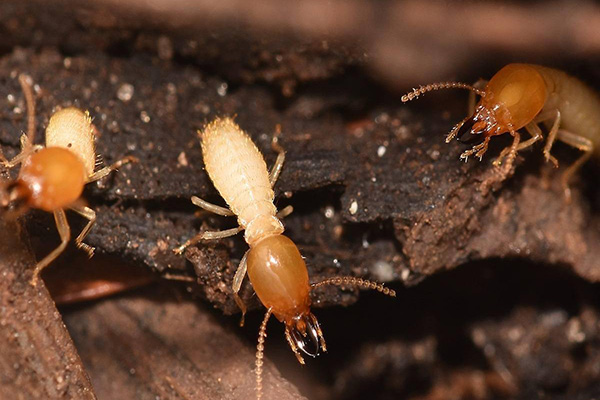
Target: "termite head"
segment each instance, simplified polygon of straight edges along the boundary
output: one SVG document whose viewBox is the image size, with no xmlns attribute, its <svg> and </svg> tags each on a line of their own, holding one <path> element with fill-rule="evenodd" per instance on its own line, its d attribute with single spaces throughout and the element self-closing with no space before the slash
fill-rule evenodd
<svg viewBox="0 0 600 400">
<path fill-rule="evenodd" d="M 247 262 L 248 274 L 257 295 L 265 307 L 272 310 L 277 319 L 284 323 L 286 328 L 286 337 L 292 349 L 300 362 L 304 362 L 299 351 L 312 357 L 317 356 L 321 350 L 326 351 L 324 338 L 316 318 L 310 311 L 310 288 L 307 268 L 303 258 L 295 244 L 288 237 L 281 235 L 274 235 L 263 239 L 251 247 L 247 256 Z"/>
<path fill-rule="evenodd" d="M 491 110 L 503 109 L 507 116 L 497 122 L 506 125 L 510 124 L 514 130 L 520 129 L 532 121 L 542 109 L 547 99 L 547 91 L 544 79 L 534 66 L 523 64 L 508 64 L 494 75 L 485 88 L 486 96 L 480 100 L 479 106 Z M 509 131 L 508 127 L 504 125 L 504 132 Z"/>
<path fill-rule="evenodd" d="M 300 363 L 304 365 L 304 360 L 300 352 L 313 357 L 319 354 L 320 350 L 327 351 L 325 341 L 320 327 L 316 318 L 310 311 L 310 290 L 325 285 L 347 286 L 375 290 L 395 298 L 396 292 L 378 283 L 355 277 L 332 277 L 309 285 L 308 274 L 305 263 L 294 243 L 284 235 L 274 235 L 260 241 L 252 247 L 247 256 L 247 271 L 256 293 L 268 310 L 259 329 L 259 334 L 256 357 L 256 388 L 257 400 L 262 399 L 262 372 L 267 323 L 272 313 L 286 325 L 286 339 Z"/>
<path fill-rule="evenodd" d="M 475 114 L 465 120 L 455 127 L 454 129 L 457 129 L 456 137 L 459 142 L 466 144 L 475 144 L 479 143 L 483 139 L 485 131 L 486 126 L 484 122 L 478 120 L 476 114 Z"/>
<path fill-rule="evenodd" d="M 482 91 L 482 97 L 476 107 L 474 114 L 457 124 L 448 136 L 447 141 L 455 137 L 463 143 L 475 145 L 482 143 L 486 138 L 508 132 L 515 132 L 530 123 L 542 109 L 546 101 L 547 93 L 545 82 L 540 74 L 534 67 L 524 64 L 509 64 L 496 73 Z"/>
<path fill-rule="evenodd" d="M 14 185 L 14 191 L 25 200 L 29 207 L 36 208 L 51 212 L 72 205 L 80 196 L 86 181 L 86 170 L 80 158 L 68 149 L 57 147 L 48 147 L 37 152 L 28 157 L 23 163 L 17 180 Z"/>
<path fill-rule="evenodd" d="M 490 137 L 508 132 L 514 133 L 532 121 L 544 106 L 547 96 L 546 84 L 543 78 L 533 65 L 521 64 L 509 64 L 496 73 L 483 89 L 476 88 L 468 84 L 457 82 L 450 82 L 436 83 L 422 86 L 403 96 L 401 101 L 406 102 L 412 100 L 429 91 L 451 88 L 461 88 L 469 90 L 482 97 L 481 98 L 472 115 L 455 125 L 447 137 L 446 142 L 456 138 L 463 143 L 481 147 Z"/>
<path fill-rule="evenodd" d="M 316 317 L 310 312 L 298 316 L 290 322 L 286 322 L 286 336 L 293 351 L 295 347 L 300 350 L 305 354 L 314 358 L 314 357 L 318 356 L 321 350 L 326 351 L 323 335 Z M 298 360 L 303 363 L 302 358 L 297 356 Z"/>
<path fill-rule="evenodd" d="M 446 141 L 448 143 L 454 138 L 464 144 L 476 146 L 482 143 L 489 137 L 503 133 L 508 129 L 504 130 L 504 124 L 499 122 L 499 113 L 503 112 L 497 108 L 491 110 L 485 106 L 480 104 L 475 110 L 474 114 L 466 118 L 453 127 L 453 128 L 447 136 Z"/>
</svg>

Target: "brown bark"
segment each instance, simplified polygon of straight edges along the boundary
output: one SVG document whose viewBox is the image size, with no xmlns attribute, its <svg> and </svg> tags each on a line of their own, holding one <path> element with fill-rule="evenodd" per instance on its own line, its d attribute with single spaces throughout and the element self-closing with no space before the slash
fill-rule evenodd
<svg viewBox="0 0 600 400">
<path fill-rule="evenodd" d="M 224 326 L 223 321 L 201 306 L 189 301 L 180 301 L 171 293 L 153 287 L 142 295 L 104 301 L 68 314 L 66 321 L 95 385 L 99 399 L 124 399 L 129 398 L 153 400 L 158 397 L 162 399 L 251 399 L 255 397 L 254 357 L 253 345 L 242 341 L 233 333 L 240 329 L 233 321 Z M 266 399 L 302 399 L 297 390 L 283 379 L 269 362 L 264 371 L 264 395 Z"/>
<path fill-rule="evenodd" d="M 9 156 L 18 152 L 19 131 L 24 128 L 23 101 L 15 76 L 26 71 L 39 86 L 37 118 L 40 134 L 54 108 L 74 105 L 91 110 L 98 133 L 97 150 L 108 162 L 133 154 L 141 161 L 86 189 L 86 197 L 98 212 L 98 222 L 87 239 L 99 252 L 142 267 L 156 276 L 177 276 L 190 281 L 184 286 L 226 313 L 239 312 L 231 296 L 232 277 L 247 246 L 241 236 L 191 247 L 183 258 L 174 255 L 171 249 L 200 230 L 230 228 L 235 221 L 200 213 L 188 200 L 193 194 L 222 205 L 204 170 L 195 131 L 216 116 L 235 115 L 238 123 L 251 134 L 271 164 L 275 157 L 268 144 L 279 123 L 288 158 L 276 188 L 279 208 L 291 203 L 297 211 L 285 220 L 286 231 L 307 258 L 311 280 L 351 274 L 394 284 L 402 300 L 398 303 L 360 303 L 349 309 L 317 310 L 332 352 L 328 372 L 344 379 L 336 390 L 328 374 L 313 379 L 322 398 L 352 398 L 357 387 L 381 380 L 390 385 L 377 388 L 383 396 L 449 398 L 449 394 L 478 392 L 482 381 L 494 392 L 526 399 L 539 392 L 551 398 L 590 398 L 597 383 L 597 307 L 595 282 L 600 281 L 600 219 L 598 213 L 597 162 L 590 161 L 572 183 L 573 202 L 566 204 L 559 182 L 560 174 L 578 153 L 558 144 L 555 149 L 562 168 L 556 171 L 544 163 L 539 146 L 521 153 L 514 171 L 504 176 L 490 163 L 508 141 L 496 137 L 482 162 L 461 163 L 457 156 L 465 149 L 458 143 L 444 144 L 443 136 L 465 114 L 466 96 L 462 93 L 432 93 L 416 104 L 400 105 L 398 92 L 432 79 L 489 77 L 501 66 L 518 58 L 563 68 L 597 88 L 600 72 L 588 52 L 598 48 L 598 7 L 588 2 L 569 9 L 570 2 L 530 3 L 467 2 L 297 1 L 288 13 L 289 3 L 270 1 L 172 2 L 131 0 L 73 7 L 71 2 L 3 2 L 0 6 L 0 77 L 0 143 Z M 251 394 L 253 342 L 235 356 L 222 355 L 232 362 L 231 381 L 214 382 L 219 373 L 195 351 L 215 339 L 205 329 L 223 332 L 219 348 L 241 349 L 240 341 L 226 332 L 245 332 L 233 326 L 228 329 L 188 303 L 171 301 L 169 296 L 140 296 L 103 302 L 78 310 L 67 310 L 70 326 L 101 397 L 113 398 L 118 393 L 172 396 L 231 396 Z M 56 237 L 51 217 L 34 212 L 26 222 L 35 245 Z M 314 307 L 356 302 L 358 292 L 328 288 L 313 292 Z M 49 308 L 25 306 L 25 294 L 7 308 L 11 321 Z M 530 352 L 515 353 L 511 335 L 520 323 L 536 335 L 524 336 Z M 544 298 L 522 296 L 523 292 L 541 293 L 556 269 L 568 271 Z M 457 348 L 477 361 L 443 358 L 456 341 L 468 344 Z M 344 369 L 349 355 L 335 357 L 336 347 L 360 353 L 356 366 Z M 6 293 L 27 291 L 24 280 L 5 279 Z M 274 373 L 269 379 L 292 397 L 298 393 Z M 251 309 L 260 308 L 247 281 L 242 292 Z M 457 287 L 469 295 L 459 306 L 447 301 Z M 561 362 L 561 376 L 549 374 L 546 359 Z M 490 274 L 494 283 L 485 284 L 488 263 L 499 264 Z M 558 313 L 546 312 L 546 301 L 556 299 Z M 328 360 L 322 356 L 305 371 L 316 370 Z M 489 358 L 489 346 L 509 353 Z M 379 359 L 389 363 L 392 373 L 376 367 Z M 516 388 L 503 375 L 507 367 L 517 383 Z M 507 281 L 501 281 L 512 264 L 518 265 Z M 467 290 L 478 285 L 495 295 Z M 83 222 L 70 216 L 75 232 Z M 582 339 L 575 327 L 587 325 Z M 421 374 L 416 378 L 409 373 L 415 365 Z M 561 325 L 555 335 L 548 321 Z M 236 392 L 233 376 L 240 379 L 240 390 Z M 55 375 L 43 374 L 47 386 Z M 179 328 L 164 331 L 161 323 Z M 473 303 L 482 308 L 470 313 Z M 587 292 L 585 300 L 574 293 Z"/>
<path fill-rule="evenodd" d="M 29 282 L 35 261 L 23 238 L 23 232 L 20 223 L 0 217 L 0 296 L 0 399 L 96 399 L 93 389 L 76 350 L 64 325 L 61 316 L 44 286 L 33 287 Z"/>
</svg>

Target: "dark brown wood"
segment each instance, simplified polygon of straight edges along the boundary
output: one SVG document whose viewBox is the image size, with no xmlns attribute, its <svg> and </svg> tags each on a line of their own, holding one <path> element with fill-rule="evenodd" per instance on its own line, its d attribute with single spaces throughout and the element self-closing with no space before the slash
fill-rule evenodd
<svg viewBox="0 0 600 400">
<path fill-rule="evenodd" d="M 275 157 L 269 146 L 271 135 L 281 123 L 281 142 L 288 156 L 276 189 L 279 208 L 291 203 L 297 211 L 285 219 L 286 234 L 300 245 L 313 281 L 347 273 L 395 284 L 401 301 L 361 302 L 350 308 L 316 309 L 331 304 L 350 305 L 358 299 L 357 292 L 326 287 L 313 293 L 315 312 L 322 324 L 330 352 L 301 370 L 319 378 L 299 380 L 302 390 L 330 398 L 337 389 L 357 398 L 357 387 L 374 396 L 372 381 L 384 397 L 409 399 L 452 381 L 477 383 L 482 373 L 493 381 L 496 372 L 508 368 L 518 383 L 517 398 L 593 398 L 598 380 L 598 314 L 597 283 L 600 279 L 600 191 L 597 184 L 598 162 L 588 162 L 572 183 L 573 203 L 564 203 L 559 175 L 577 154 L 559 144 L 555 148 L 562 170 L 545 165 L 539 145 L 521 153 L 514 172 L 503 176 L 490 164 L 507 141 L 495 138 L 483 161 L 459 162 L 458 155 L 465 149 L 458 143 L 444 144 L 444 135 L 465 115 L 466 92 L 429 93 L 425 99 L 404 106 L 398 101 L 402 91 L 432 79 L 461 79 L 469 82 L 490 76 L 508 61 L 526 60 L 564 69 L 598 89 L 600 72 L 597 61 L 584 52 L 598 48 L 598 6 L 580 2 L 571 7 L 564 2 L 492 2 L 356 1 L 296 1 L 293 6 L 269 0 L 247 3 L 239 0 L 207 1 L 175 0 L 162 10 L 142 8 L 168 1 L 58 2 L 0 2 L 0 143 L 8 156 L 18 152 L 20 130 L 25 128 L 23 97 L 15 76 L 28 72 L 37 85 L 39 134 L 55 108 L 76 105 L 90 110 L 99 135 L 96 147 L 109 163 L 131 153 L 141 160 L 86 189 L 85 196 L 98 212 L 98 222 L 87 239 L 98 251 L 139 266 L 153 274 L 188 279 L 186 288 L 227 314 L 239 312 L 231 296 L 231 279 L 247 246 L 241 236 L 191 247 L 183 258 L 174 255 L 171 249 L 200 230 L 230 228 L 235 220 L 201 214 L 188 200 L 193 194 L 223 204 L 206 176 L 195 131 L 214 116 L 235 115 L 239 124 L 252 135 L 271 165 Z M 180 304 L 166 296 L 115 299 L 72 311 L 68 321 L 101 397 L 142 396 L 235 396 L 234 380 L 214 383 L 219 363 L 205 365 L 193 346 L 206 350 L 205 342 L 238 349 L 235 338 L 223 342 L 202 330 L 208 325 L 217 332 L 243 333 L 220 319 L 206 321 L 208 310 L 191 310 L 188 296 Z M 27 292 L 24 278 L 10 276 L 2 281 L 3 329 L 18 325 L 39 333 L 20 347 L 13 334 L 0 344 L 22 362 L 3 365 L 11 373 L 2 391 L 56 383 L 59 360 L 37 378 L 30 372 L 15 374 L 14 365 L 35 366 L 40 354 L 50 357 L 54 348 L 42 340 L 42 350 L 26 346 L 46 337 L 34 328 L 43 325 L 42 312 L 51 328 L 58 318 L 54 309 L 38 305 L 46 295 Z M 205 351 L 234 361 L 227 373 L 240 379 L 240 395 L 252 395 L 253 337 L 236 358 L 213 348 Z M 27 221 L 34 245 L 57 239 L 51 216 L 35 211 Z M 386 334 L 391 342 L 404 338 L 403 351 L 389 356 L 390 370 L 374 359 L 387 359 Z M 535 362 L 514 341 L 519 329 L 540 334 L 526 341 Z M 242 291 L 252 310 L 260 308 L 247 281 Z M 335 382 L 356 353 L 360 355 L 342 383 Z M 420 366 L 418 377 L 405 361 L 408 355 Z M 565 269 L 554 287 L 548 280 L 557 269 Z M 74 232 L 84 224 L 78 216 L 69 216 Z M 282 342 L 282 336 L 271 334 L 266 348 Z M 62 373 L 84 378 L 82 371 L 66 369 Z M 465 299 L 456 305 L 456 292 L 465 293 Z M 175 321 L 179 304 L 184 321 Z M 521 309 L 513 321 L 506 314 Z M 301 11 L 312 8 L 319 18 Z M 164 331 L 161 323 L 178 328 Z"/>
<path fill-rule="evenodd" d="M 70 313 L 66 317 L 66 321 L 91 376 L 100 399 L 135 399 L 139 400 L 202 399 L 251 399 L 255 398 L 254 348 L 240 340 L 232 330 L 244 329 L 232 323 L 224 324 L 226 318 L 217 318 L 204 307 L 189 301 L 178 301 L 174 293 L 152 287 L 140 294 L 118 299 L 109 299 Z M 299 400 L 303 398 L 291 384 L 282 379 L 271 363 L 267 362 L 264 372 L 264 399 Z"/>
<path fill-rule="evenodd" d="M 33 287 L 29 282 L 35 260 L 24 240 L 20 223 L 0 217 L 0 399 L 71 399 L 92 400 L 96 398 L 88 377 L 58 311 L 43 284 Z"/>
</svg>

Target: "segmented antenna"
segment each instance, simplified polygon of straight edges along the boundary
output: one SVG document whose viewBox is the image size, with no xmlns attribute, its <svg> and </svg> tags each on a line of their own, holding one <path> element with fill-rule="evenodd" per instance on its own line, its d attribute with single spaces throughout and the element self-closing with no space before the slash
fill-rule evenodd
<svg viewBox="0 0 600 400">
<path fill-rule="evenodd" d="M 312 288 L 316 288 L 321 286 L 330 284 L 338 286 L 343 286 L 345 285 L 359 287 L 364 289 L 368 289 L 375 290 L 381 293 L 392 297 L 396 297 L 396 292 L 393 290 L 386 287 L 382 284 L 372 281 L 366 280 L 361 278 L 348 276 L 344 276 L 342 277 L 335 277 L 326 279 L 317 283 L 311 284 Z"/>
<path fill-rule="evenodd" d="M 257 348 L 255 365 L 256 367 L 255 371 L 256 377 L 256 396 L 257 400 L 262 400 L 262 382 L 263 378 L 262 375 L 264 352 L 264 345 L 267 334 L 266 329 L 268 321 L 272 313 L 272 308 L 269 308 L 266 313 L 264 318 L 260 326 L 259 333 Z"/>
<path fill-rule="evenodd" d="M 35 131 L 35 98 L 33 94 L 32 87 L 31 79 L 28 75 L 20 74 L 18 80 L 22 89 L 26 102 L 28 118 L 27 135 L 28 140 L 27 147 L 30 148 L 33 146 Z"/>
<path fill-rule="evenodd" d="M 471 85 L 459 82 L 440 82 L 438 83 L 434 83 L 419 87 L 414 89 L 410 92 L 402 96 L 401 99 L 402 102 L 407 102 L 412 100 L 427 92 L 432 91 L 443 89 L 457 88 L 466 89 L 474 92 L 480 96 L 485 98 L 485 91 L 476 88 Z"/>
</svg>

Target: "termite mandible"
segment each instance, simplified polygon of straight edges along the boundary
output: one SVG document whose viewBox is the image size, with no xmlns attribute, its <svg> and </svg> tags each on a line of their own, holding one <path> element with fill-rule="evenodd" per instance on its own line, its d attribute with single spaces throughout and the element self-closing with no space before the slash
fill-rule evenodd
<svg viewBox="0 0 600 400">
<path fill-rule="evenodd" d="M 65 213 L 65 207 L 85 217 L 89 221 L 75 240 L 77 247 L 85 251 L 89 257 L 93 256 L 94 248 L 83 242 L 96 220 L 96 212 L 85 205 L 81 198 L 82 191 L 86 184 L 101 179 L 125 164 L 137 160 L 133 157 L 126 157 L 108 166 L 95 171 L 96 161 L 94 128 L 89 113 L 74 107 L 65 108 L 54 113 L 51 117 L 45 132 L 45 146 L 34 144 L 35 136 L 35 100 L 29 76 L 19 75 L 19 81 L 27 103 L 28 123 L 27 133 L 20 136 L 21 152 L 9 162 L 0 149 L 0 161 L 6 169 L 22 164 L 16 181 L 0 183 L 0 206 L 6 208 L 11 205 L 17 205 L 16 215 L 28 208 L 34 208 L 53 213 L 61 241 L 60 245 L 35 265 L 31 283 L 36 285 L 41 271 L 62 253 L 70 239 L 70 229 Z"/>
<path fill-rule="evenodd" d="M 472 148 L 462 153 L 460 158 L 466 160 L 473 154 L 481 160 L 487 149 L 491 137 L 508 132 L 513 136 L 512 144 L 504 149 L 493 164 L 499 166 L 505 158 L 506 172 L 510 169 L 518 151 L 523 150 L 543 138 L 539 124 L 544 123 L 549 130 L 548 135 L 543 151 L 545 159 L 558 167 L 558 161 L 550 153 L 555 140 L 559 140 L 582 151 L 582 155 L 564 171 L 561 179 L 566 198 L 570 200 L 569 180 L 582 164 L 594 154 L 600 157 L 600 99 L 596 93 L 579 80 L 561 71 L 539 65 L 514 63 L 506 65 L 487 82 L 482 80 L 473 85 L 457 82 L 446 82 L 424 85 L 401 97 L 403 102 L 408 102 L 429 91 L 450 88 L 463 88 L 471 91 L 469 106 L 470 115 L 455 125 L 446 138 L 447 143 L 456 138 L 463 143 L 474 144 Z M 521 142 L 519 130 L 524 128 L 530 136 L 527 140 Z M 475 106 L 475 95 L 481 96 L 479 103 Z"/>
<path fill-rule="evenodd" d="M 173 250 L 179 255 L 189 246 L 202 240 L 218 239 L 232 236 L 245 229 L 245 239 L 250 248 L 244 255 L 234 276 L 233 285 L 234 298 L 244 315 L 246 307 L 238 294 L 246 272 L 258 297 L 267 310 L 259 331 L 256 359 L 256 389 L 257 399 L 262 398 L 262 374 L 264 343 L 266 336 L 266 326 L 271 314 L 285 324 L 285 338 L 300 363 L 305 364 L 301 353 L 314 357 L 326 349 L 326 343 L 317 319 L 310 311 L 311 300 L 309 295 L 311 288 L 329 284 L 341 286 L 345 285 L 376 290 L 386 295 L 395 296 L 394 291 L 380 284 L 355 277 L 333 277 L 317 283 L 310 284 L 306 264 L 297 247 L 289 238 L 283 235 L 284 228 L 280 219 L 292 212 L 291 206 L 277 212 L 274 202 L 274 186 L 283 167 L 285 152 L 279 144 L 277 135 L 273 136 L 272 147 L 278 154 L 276 161 L 270 172 L 262 155 L 249 136 L 231 118 L 217 118 L 198 133 L 201 141 L 202 152 L 206 170 L 215 187 L 227 203 L 229 208 L 217 206 L 195 196 L 191 200 L 197 206 L 221 216 L 237 216 L 239 227 L 221 231 L 200 233 Z"/>
</svg>

